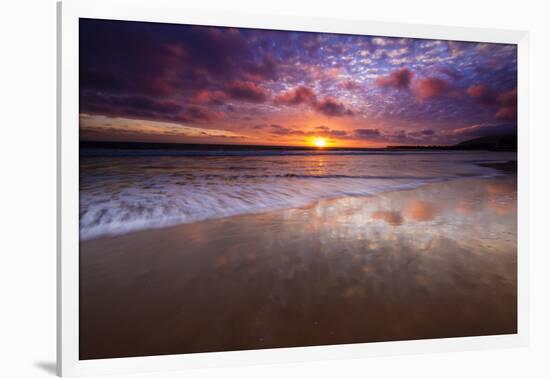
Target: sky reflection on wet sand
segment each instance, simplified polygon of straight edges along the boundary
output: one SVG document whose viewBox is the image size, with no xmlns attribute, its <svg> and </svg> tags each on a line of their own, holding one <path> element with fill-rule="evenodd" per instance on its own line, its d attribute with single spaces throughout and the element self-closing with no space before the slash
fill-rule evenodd
<svg viewBox="0 0 550 378">
<path fill-rule="evenodd" d="M 516 241 L 517 207 L 515 175 L 491 179 L 466 179 L 428 185 L 412 190 L 394 192 L 372 197 L 357 196 L 321 201 L 308 207 L 199 222 L 173 227 L 81 242 L 81 358 L 96 358 L 332 344 L 516 333 Z"/>
</svg>

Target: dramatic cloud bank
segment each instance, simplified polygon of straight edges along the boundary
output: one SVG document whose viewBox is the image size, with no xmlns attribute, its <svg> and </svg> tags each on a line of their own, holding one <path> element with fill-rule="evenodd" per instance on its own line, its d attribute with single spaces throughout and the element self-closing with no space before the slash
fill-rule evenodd
<svg viewBox="0 0 550 378">
<path fill-rule="evenodd" d="M 100 20 L 80 19 L 80 125 L 82 137 L 88 139 L 178 142 L 298 145 L 310 144 L 313 137 L 324 137 L 333 146 L 382 146 L 390 144 L 451 144 L 479 136 L 511 134 L 517 131 L 517 48 L 513 45 L 275 31 Z"/>
</svg>

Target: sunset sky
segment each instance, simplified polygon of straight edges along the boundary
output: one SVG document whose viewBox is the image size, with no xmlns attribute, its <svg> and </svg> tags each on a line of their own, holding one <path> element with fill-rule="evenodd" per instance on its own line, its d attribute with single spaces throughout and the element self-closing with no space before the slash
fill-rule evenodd
<svg viewBox="0 0 550 378">
<path fill-rule="evenodd" d="M 312 145 L 321 138 L 329 146 L 375 147 L 390 145 L 451 144 L 481 136 L 515 133 L 517 121 L 517 47 L 512 45 L 261 30 L 80 19 L 80 131 L 82 140 L 281 145 Z"/>
</svg>

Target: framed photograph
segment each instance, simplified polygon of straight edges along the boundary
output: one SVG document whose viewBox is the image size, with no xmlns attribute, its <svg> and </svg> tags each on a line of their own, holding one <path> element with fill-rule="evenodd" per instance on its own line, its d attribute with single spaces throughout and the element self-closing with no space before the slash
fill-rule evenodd
<svg viewBox="0 0 550 378">
<path fill-rule="evenodd" d="M 526 32 L 191 10 L 180 6 L 178 1 L 113 1 L 65 1 L 59 4 L 58 177 L 58 374 L 65 376 L 146 371 L 521 346 L 528 344 L 527 225 L 528 42 Z"/>
</svg>

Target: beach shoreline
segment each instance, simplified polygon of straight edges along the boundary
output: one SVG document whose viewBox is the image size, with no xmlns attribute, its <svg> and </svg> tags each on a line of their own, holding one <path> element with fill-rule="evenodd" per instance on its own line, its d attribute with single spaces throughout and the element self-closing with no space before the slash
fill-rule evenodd
<svg viewBox="0 0 550 378">
<path fill-rule="evenodd" d="M 516 333 L 516 325 L 516 224 L 517 220 L 516 177 L 504 168 L 505 175 L 489 178 L 468 178 L 424 185 L 417 188 L 363 197 L 344 197 L 325 200 L 303 207 L 215 219 L 82 241 L 80 253 L 80 359 L 87 359 L 386 341 Z"/>
<path fill-rule="evenodd" d="M 80 164 L 79 234 L 81 241 L 148 229 L 159 228 L 217 218 L 305 206 L 322 199 L 346 196 L 370 196 L 385 192 L 414 188 L 425 184 L 469 177 L 491 177 L 506 169 L 510 174 L 511 166 L 510 160 L 515 159 L 515 154 L 499 152 L 406 152 L 408 159 L 403 159 L 402 152 L 389 152 L 380 153 L 363 153 L 359 155 L 350 152 L 334 155 L 309 154 L 298 156 L 289 156 L 284 153 L 274 156 L 210 156 L 203 159 L 170 156 L 98 157 L 81 159 Z"/>
</svg>

